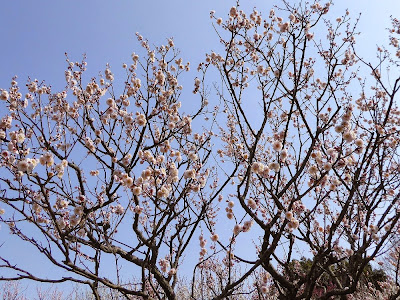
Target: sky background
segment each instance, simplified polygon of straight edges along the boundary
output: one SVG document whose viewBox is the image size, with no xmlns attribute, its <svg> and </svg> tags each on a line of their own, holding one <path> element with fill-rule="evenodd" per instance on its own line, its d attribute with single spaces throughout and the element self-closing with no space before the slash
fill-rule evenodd
<svg viewBox="0 0 400 300">
<path fill-rule="evenodd" d="M 80 60 L 83 53 L 87 53 L 89 73 L 94 76 L 104 69 L 105 63 L 110 63 L 112 67 L 119 67 L 124 62 L 129 62 L 130 54 L 138 46 L 134 33 L 138 32 L 155 44 L 165 43 L 165 38 L 174 37 L 175 43 L 181 50 L 182 54 L 194 64 L 204 59 L 205 53 L 217 47 L 218 39 L 211 24 L 209 13 L 212 9 L 216 11 L 216 16 L 226 17 L 230 7 L 236 2 L 229 0 L 206 0 L 202 1 L 180 0 L 159 0 L 147 1 L 125 0 L 112 1 L 100 0 L 74 0 L 64 1 L 40 0 L 36 1 L 17 0 L 13 1 L 2 1 L 0 13 L 0 36 L 2 40 L 0 50 L 0 87 L 7 88 L 13 75 L 19 75 L 19 81 L 25 81 L 28 76 L 47 81 L 56 87 L 64 87 L 65 52 L 67 52 L 72 60 Z M 361 11 L 362 16 L 359 26 L 362 35 L 358 42 L 359 47 L 370 54 L 377 43 L 383 43 L 388 40 L 384 29 L 388 27 L 390 14 L 400 11 L 400 0 L 354 0 L 350 1 L 338 0 L 333 7 L 333 16 L 342 14 L 347 6 L 354 17 Z M 255 7 L 260 11 L 268 12 L 270 7 L 280 1 L 274 0 L 262 1 L 244 0 L 241 6 L 248 11 Z"/>
<path fill-rule="evenodd" d="M 36 0 L 15 0 L 2 2 L 0 12 L 0 88 L 9 88 L 12 76 L 17 75 L 20 83 L 25 82 L 28 77 L 44 80 L 53 87 L 53 91 L 63 89 L 65 85 L 64 72 L 66 65 L 64 52 L 67 52 L 72 61 L 80 61 L 85 52 L 87 56 L 88 69 L 86 73 L 89 79 L 104 70 L 106 62 L 110 64 L 117 76 L 123 62 L 130 63 L 130 54 L 139 47 L 134 33 L 139 32 L 153 44 L 165 44 L 167 38 L 173 37 L 176 45 L 181 51 L 184 61 L 191 61 L 192 71 L 187 76 L 191 80 L 196 77 L 195 66 L 205 58 L 205 53 L 219 47 L 218 38 L 212 26 L 212 21 L 209 17 L 210 10 L 216 10 L 216 16 L 226 18 L 230 8 L 237 1 L 225 0 L 205 0 L 201 1 L 181 0 L 155 0 L 151 1 L 119 0 L 110 1 L 102 0 Z M 376 44 L 387 44 L 388 39 L 385 28 L 389 27 L 391 14 L 399 13 L 396 17 L 400 17 L 400 0 L 353 0 L 349 1 L 337 0 L 332 8 L 331 19 L 341 16 L 347 7 L 354 17 L 362 13 L 358 28 L 361 34 L 357 41 L 357 48 L 364 57 L 374 59 Z M 1 228 L 0 233 L 0 244 L 6 242 L 0 249 L 0 255 L 11 256 L 17 261 L 28 265 L 34 269 L 45 271 L 41 260 L 27 254 L 27 249 L 24 244 L 16 241 L 10 236 L 7 228 Z M 245 0 L 241 4 L 242 9 L 250 13 L 254 6 L 266 16 L 273 4 L 280 3 L 276 0 L 261 1 Z M 193 85 L 188 86 L 189 96 Z M 289 3 L 299 2 L 293 0 Z"/>
</svg>

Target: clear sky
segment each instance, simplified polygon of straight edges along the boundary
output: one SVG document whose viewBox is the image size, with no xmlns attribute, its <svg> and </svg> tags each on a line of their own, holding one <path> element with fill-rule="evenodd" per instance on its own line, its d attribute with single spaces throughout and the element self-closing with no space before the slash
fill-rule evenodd
<svg viewBox="0 0 400 300">
<path fill-rule="evenodd" d="M 83 52 L 87 54 L 88 68 L 87 74 L 91 77 L 97 75 L 99 71 L 103 71 L 106 63 L 110 63 L 114 70 L 121 67 L 122 63 L 130 61 L 130 55 L 138 46 L 134 32 L 139 32 L 152 43 L 157 44 L 165 43 L 166 38 L 174 37 L 175 45 L 180 48 L 185 61 L 190 60 L 193 66 L 204 59 L 205 53 L 218 47 L 218 38 L 214 31 L 209 14 L 210 10 L 216 10 L 216 16 L 226 17 L 230 8 L 237 1 L 229 0 L 153 0 L 149 1 L 129 0 L 36 0 L 2 1 L 0 8 L 0 88 L 9 88 L 12 75 L 18 75 L 20 83 L 25 82 L 28 77 L 44 80 L 58 91 L 64 87 L 64 71 L 66 66 L 64 53 L 68 52 L 70 58 L 74 61 L 81 60 Z M 400 18 L 400 0 L 337 0 L 332 8 L 334 12 L 330 16 L 334 18 L 343 14 L 347 7 L 354 16 L 362 12 L 358 29 L 362 34 L 358 40 L 357 46 L 362 55 L 374 57 L 376 45 L 387 43 L 387 35 L 384 29 L 390 26 L 390 15 L 398 13 Z M 20 259 L 26 258 L 26 250 L 21 243 L 10 242 L 10 236 L 6 227 L 0 230 L 0 244 L 8 240 L 5 247 L 0 248 L 0 256 L 14 254 Z M 279 0 L 242 0 L 243 8 L 249 12 L 255 7 L 266 15 L 270 8 Z M 40 260 L 24 260 L 35 268 L 40 265 Z M 196 77 L 194 66 L 189 76 Z M 288 0 L 294 3 L 298 0 Z"/>
<path fill-rule="evenodd" d="M 113 1 L 105 0 L 56 0 L 41 0 L 35 1 L 24 0 L 2 1 L 0 13 L 0 35 L 1 39 L 0 56 L 0 87 L 5 88 L 9 86 L 10 78 L 15 74 L 19 75 L 19 81 L 25 81 L 28 75 L 33 78 L 44 79 L 56 86 L 63 87 L 65 60 L 64 53 L 68 52 L 72 60 L 80 60 L 82 54 L 87 53 L 90 73 L 95 77 L 108 61 L 114 68 L 129 60 L 130 54 L 137 46 L 134 34 L 139 32 L 155 44 L 163 43 L 167 37 L 174 37 L 175 43 L 181 50 L 184 57 L 195 63 L 204 58 L 204 53 L 216 47 L 218 39 L 211 25 L 208 11 L 215 9 L 217 16 L 227 16 L 228 10 L 236 1 L 230 0 L 205 0 L 201 1 L 181 0 L 154 0 L 150 1 L 122 0 Z M 359 42 L 362 48 L 367 48 L 369 53 L 377 42 L 384 42 L 387 36 L 384 32 L 384 28 L 388 27 L 390 14 L 400 11 L 400 0 L 353 0 L 349 1 L 337 0 L 333 8 L 334 11 L 341 15 L 347 6 L 355 16 L 359 11 L 363 13 L 359 27 L 363 35 Z M 255 6 L 261 11 L 270 8 L 278 0 L 244 0 L 242 5 L 249 10 Z"/>
</svg>

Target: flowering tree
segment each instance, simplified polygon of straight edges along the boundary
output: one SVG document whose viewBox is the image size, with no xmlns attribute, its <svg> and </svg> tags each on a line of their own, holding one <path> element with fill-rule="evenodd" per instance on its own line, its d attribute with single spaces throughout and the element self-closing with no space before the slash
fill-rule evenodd
<svg viewBox="0 0 400 300">
<path fill-rule="evenodd" d="M 390 237 L 399 230 L 399 167 L 398 136 L 400 113 L 395 101 L 400 82 L 400 78 L 391 79 L 389 67 L 398 67 L 400 23 L 394 18 L 390 35 L 396 58 L 391 49 L 378 48 L 378 60 L 374 65 L 365 61 L 355 52 L 356 33 L 348 12 L 331 22 L 327 17 L 331 3 L 301 3 L 296 6 L 282 0 L 283 5 L 265 14 L 254 10 L 248 15 L 237 5 L 231 8 L 227 18 L 218 18 L 211 12 L 222 46 L 221 53 L 212 52 L 198 67 L 200 75 L 195 80 L 193 93 L 199 95 L 199 108 L 192 114 L 181 113 L 179 98 L 183 88 L 177 80 L 190 66 L 179 58 L 172 39 L 166 45 L 152 49 L 146 40 L 137 34 L 146 56 L 132 55 L 132 64 L 123 66 L 127 74 L 122 93 L 117 94 L 114 76 L 109 65 L 101 78 L 84 79 L 85 63 L 68 62 L 65 91 L 55 93 L 43 82 L 29 80 L 26 95 L 14 78 L 9 89 L 1 91 L 2 106 L 8 110 L 0 122 L 2 222 L 8 225 L 12 233 L 34 246 L 53 264 L 67 271 L 69 275 L 59 278 L 42 278 L 3 257 L 1 267 L 9 272 L 1 280 L 30 279 L 45 282 L 73 281 L 90 286 L 95 298 L 100 300 L 99 288 L 107 287 L 130 299 L 250 299 L 302 299 L 356 296 L 362 289 L 363 279 L 370 262 L 382 253 Z M 199 244 L 198 262 L 192 270 L 192 280 L 185 286 L 181 281 L 188 249 Z M 206 78 L 209 72 L 219 72 L 221 81 L 212 100 L 207 100 Z M 122 270 L 128 267 L 134 279 L 122 277 Z M 308 256 L 307 268 L 298 261 L 305 252 Z M 381 291 L 372 286 L 367 292 L 372 295 Z M 241 244 L 250 240 L 253 244 L 244 250 Z M 209 121 L 195 126 L 197 118 Z M 219 102 L 211 110 L 209 101 Z M 222 224 L 230 228 L 228 235 Z M 110 260 L 115 267 L 110 272 Z"/>
<path fill-rule="evenodd" d="M 173 299 L 177 267 L 195 231 L 204 217 L 212 199 L 198 199 L 209 175 L 209 170 L 202 167 L 210 153 L 207 134 L 192 133 L 191 122 L 203 111 L 203 104 L 195 115 L 181 115 L 179 98 L 182 87 L 178 84 L 178 77 L 190 68 L 178 56 L 171 39 L 168 45 L 152 50 L 139 34 L 138 38 L 148 55 L 142 62 L 137 54 L 132 55 L 133 62 L 129 67 L 125 65 L 127 77 L 123 93 L 119 95 L 114 94 L 113 84 L 114 78 L 110 67 L 105 68 L 104 77 L 84 83 L 85 62 L 79 63 L 68 62 L 66 74 L 67 89 L 58 93 L 52 93 L 50 87 L 37 81 L 30 81 L 27 85 L 28 93 L 23 96 L 14 77 L 10 91 L 3 90 L 1 96 L 10 113 L 1 120 L 2 158 L 2 189 L 1 200 L 13 213 L 2 218 L 14 234 L 33 245 L 54 264 L 80 276 L 70 278 L 54 279 L 39 278 L 4 259 L 2 267 L 17 271 L 17 275 L 2 278 L 8 280 L 27 278 L 47 282 L 74 281 L 90 285 L 96 298 L 99 284 L 116 289 L 124 295 L 134 295 L 146 297 L 156 293 Z M 128 262 L 137 266 L 138 280 L 133 287 L 127 288 L 119 275 L 120 264 Z M 113 276 L 105 276 L 102 261 L 108 255 L 114 257 L 116 268 Z M 136 73 L 146 74 L 143 83 Z"/>
</svg>

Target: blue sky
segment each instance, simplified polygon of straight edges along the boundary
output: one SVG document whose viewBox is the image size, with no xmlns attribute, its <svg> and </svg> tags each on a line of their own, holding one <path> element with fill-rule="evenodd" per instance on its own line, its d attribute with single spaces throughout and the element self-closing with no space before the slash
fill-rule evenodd
<svg viewBox="0 0 400 300">
<path fill-rule="evenodd" d="M 80 60 L 83 53 L 88 54 L 89 74 L 95 76 L 108 61 L 114 68 L 129 60 L 130 54 L 137 46 L 134 34 L 139 32 L 153 43 L 163 43 L 167 37 L 174 37 L 175 43 L 181 50 L 184 57 L 195 63 L 204 58 L 204 53 L 217 46 L 218 39 L 212 27 L 208 12 L 212 9 L 216 10 L 216 15 L 226 17 L 229 8 L 236 2 L 231 0 L 216 1 L 164 0 L 143 1 L 127 0 L 110 1 L 102 0 L 85 0 L 55 1 L 49 0 L 31 1 L 17 0 L 13 1 L 3 1 L 0 13 L 0 35 L 2 40 L 0 54 L 0 87 L 5 88 L 9 86 L 10 78 L 15 74 L 19 75 L 19 81 L 25 81 L 28 75 L 34 78 L 45 79 L 54 86 L 63 87 L 65 60 L 64 52 L 68 52 L 72 60 Z M 386 41 L 385 29 L 389 24 L 389 16 L 400 9 L 400 2 L 396 0 L 356 0 L 348 1 L 338 0 L 332 9 L 340 15 L 347 6 L 355 16 L 359 11 L 363 13 L 359 28 L 363 33 L 359 43 L 360 48 L 370 53 L 376 43 Z M 267 9 L 279 0 L 262 1 L 248 0 L 243 2 L 243 6 L 249 10 L 255 6 L 261 11 Z"/>
<path fill-rule="evenodd" d="M 204 59 L 206 52 L 218 48 L 218 38 L 214 31 L 209 13 L 212 9 L 216 11 L 216 16 L 226 17 L 230 8 L 237 1 L 227 0 L 206 0 L 202 1 L 176 0 L 131 1 L 127 0 L 67 0 L 15 0 L 2 2 L 0 13 L 0 88 L 9 88 L 12 75 L 18 75 L 21 84 L 29 77 L 44 80 L 58 91 L 64 87 L 64 71 L 66 66 L 64 53 L 67 51 L 72 61 L 80 61 L 84 52 L 87 56 L 88 66 L 87 76 L 92 77 L 103 71 L 106 63 L 110 63 L 114 71 L 121 68 L 122 62 L 130 62 L 130 54 L 138 48 L 134 32 L 139 32 L 152 43 L 157 44 L 165 43 L 166 38 L 174 37 L 175 44 L 181 51 L 184 61 L 192 61 L 192 72 L 188 75 L 190 80 L 196 77 L 195 66 Z M 400 12 L 400 0 L 354 0 L 350 1 L 338 0 L 333 7 L 331 18 L 342 15 L 347 7 L 354 16 L 362 12 L 358 29 L 362 34 L 358 40 L 357 47 L 363 56 L 373 58 L 377 44 L 384 44 L 388 41 L 385 30 L 390 24 L 390 14 Z M 243 8 L 249 12 L 255 6 L 266 15 L 273 4 L 280 2 L 276 0 L 261 1 L 249 0 L 243 1 Z M 0 247 L 0 254 L 14 253 L 22 260 L 27 251 L 20 243 L 8 242 L 6 249 Z M 0 232 L 0 243 L 10 239 L 7 228 L 2 228 Z M 34 268 L 40 264 L 40 260 L 27 260 Z M 192 84 L 189 88 L 189 95 L 192 88 Z"/>
</svg>

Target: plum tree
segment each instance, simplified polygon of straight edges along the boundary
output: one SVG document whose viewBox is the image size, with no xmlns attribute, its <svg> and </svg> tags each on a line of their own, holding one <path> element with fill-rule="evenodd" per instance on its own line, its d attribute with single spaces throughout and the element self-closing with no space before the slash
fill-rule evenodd
<svg viewBox="0 0 400 300">
<path fill-rule="evenodd" d="M 25 89 L 13 78 L 10 89 L 1 89 L 3 115 L 0 123 L 1 221 L 18 237 L 37 248 L 50 262 L 69 273 L 58 278 L 41 277 L 3 257 L 1 267 L 7 271 L 0 280 L 28 279 L 54 283 L 70 281 L 89 285 L 96 300 L 102 298 L 99 289 L 105 287 L 128 299 L 325 299 L 355 297 L 361 293 L 381 294 L 377 279 L 372 286 L 366 283 L 365 274 L 371 262 L 385 251 L 387 243 L 399 230 L 400 205 L 399 140 L 400 111 L 396 102 L 400 81 L 388 68 L 399 68 L 400 49 L 397 37 L 400 33 L 400 21 L 392 19 L 389 49 L 378 47 L 378 62 L 373 64 L 360 57 L 355 50 L 357 20 L 352 21 L 348 12 L 337 18 L 329 18 L 330 1 L 325 4 L 301 2 L 295 5 L 283 0 L 282 5 L 267 12 L 243 12 L 238 1 L 225 18 L 210 12 L 223 50 L 207 54 L 205 61 L 199 64 L 193 92 L 198 98 L 198 109 L 189 114 L 181 112 L 180 98 L 183 88 L 178 81 L 191 66 L 181 59 L 172 39 L 165 44 L 154 48 L 138 33 L 137 38 L 145 55 L 132 54 L 132 64 L 123 64 L 126 75 L 119 93 L 112 69 L 108 66 L 99 78 L 85 79 L 86 63 L 67 60 L 66 89 L 56 93 L 44 82 L 29 80 Z M 397 283 L 383 276 L 387 297 L 394 297 L 398 291 Z M 199 247 L 198 262 L 189 271 L 186 257 L 193 247 Z M 218 73 L 220 81 L 211 92 L 206 81 Z M 192 274 L 191 281 L 182 287 L 183 270 Z M 306 268 L 298 262 L 307 253 Z M 127 268 L 134 279 L 122 275 Z"/>
</svg>

